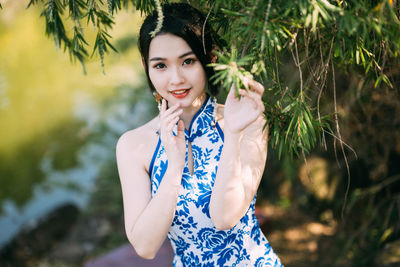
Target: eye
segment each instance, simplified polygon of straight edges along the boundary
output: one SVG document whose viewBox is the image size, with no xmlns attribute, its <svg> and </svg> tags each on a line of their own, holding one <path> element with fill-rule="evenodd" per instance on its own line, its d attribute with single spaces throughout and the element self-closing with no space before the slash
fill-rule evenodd
<svg viewBox="0 0 400 267">
<path fill-rule="evenodd" d="M 188 58 L 184 60 L 183 65 L 189 65 L 194 63 L 195 61 L 196 60 L 192 58 Z"/>
<path fill-rule="evenodd" d="M 163 63 L 158 63 L 154 65 L 153 68 L 157 69 L 161 69 L 166 68 L 166 65 Z"/>
</svg>

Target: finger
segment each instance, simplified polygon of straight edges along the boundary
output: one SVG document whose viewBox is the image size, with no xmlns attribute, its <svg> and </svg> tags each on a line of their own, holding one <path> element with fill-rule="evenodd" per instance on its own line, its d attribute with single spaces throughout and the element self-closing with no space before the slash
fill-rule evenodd
<svg viewBox="0 0 400 267">
<path fill-rule="evenodd" d="M 164 110 L 162 116 L 165 117 L 169 115 L 176 110 L 179 106 L 179 104 L 177 104 L 169 108 Z"/>
<path fill-rule="evenodd" d="M 163 99 L 161 101 L 161 105 L 160 114 L 159 114 L 160 116 L 160 118 L 165 111 L 166 109 L 166 103 L 165 99 Z"/>
<path fill-rule="evenodd" d="M 252 79 L 248 79 L 250 80 L 247 80 L 249 87 L 255 92 L 256 92 L 261 95 L 263 94 L 265 89 L 263 85 L 260 83 Z"/>
<path fill-rule="evenodd" d="M 240 95 L 244 96 L 249 97 L 252 99 L 261 99 L 261 96 L 257 93 L 253 91 L 242 89 L 239 90 Z"/>
<path fill-rule="evenodd" d="M 177 137 L 182 138 L 180 137 L 184 137 L 184 131 L 185 127 L 184 126 L 184 122 L 181 120 L 178 121 L 177 133 Z"/>
<path fill-rule="evenodd" d="M 179 117 L 176 117 L 170 121 L 166 126 L 166 130 L 168 133 L 172 133 L 173 128 L 177 123 L 180 119 Z"/>
<path fill-rule="evenodd" d="M 257 101 L 257 108 L 260 113 L 263 113 L 265 110 L 265 105 L 261 98 L 258 98 Z"/>
<path fill-rule="evenodd" d="M 161 128 L 161 140 L 164 144 L 169 143 L 169 140 L 172 140 L 173 136 L 173 132 L 172 129 L 174 128 L 166 126 Z"/>
<path fill-rule="evenodd" d="M 163 117 L 161 123 L 161 128 L 165 129 L 169 134 L 180 118 L 179 116 L 184 112 L 182 111 L 184 110 L 180 109 L 178 110 L 166 117 Z"/>
<path fill-rule="evenodd" d="M 259 109 L 261 108 L 260 104 L 260 100 L 262 102 L 260 98 L 260 95 L 254 92 L 248 90 L 240 89 L 239 91 L 240 95 L 246 97 L 252 101 L 254 109 Z"/>
<path fill-rule="evenodd" d="M 169 122 L 177 117 L 179 118 L 179 116 L 184 112 L 182 111 L 184 110 L 180 109 L 178 110 L 177 110 L 171 114 L 167 115 L 164 114 L 164 118 L 163 116 L 162 119 L 163 123 L 168 124 Z"/>
<path fill-rule="evenodd" d="M 257 109 L 257 105 L 254 100 L 250 97 L 250 91 L 248 90 L 243 89 L 239 89 L 239 93 L 242 98 L 239 100 L 243 101 L 241 100 L 245 101 L 244 99 L 246 98 L 252 101 L 253 103 L 253 108 L 256 109 Z"/>
<path fill-rule="evenodd" d="M 260 99 L 259 98 L 257 102 L 258 110 L 261 112 L 259 113 L 263 113 L 265 111 L 265 107 L 264 102 Z"/>
</svg>

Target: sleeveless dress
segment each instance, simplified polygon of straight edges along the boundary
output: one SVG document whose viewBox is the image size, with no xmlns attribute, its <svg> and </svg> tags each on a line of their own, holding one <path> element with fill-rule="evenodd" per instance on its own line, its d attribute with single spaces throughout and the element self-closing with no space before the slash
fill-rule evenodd
<svg viewBox="0 0 400 267">
<path fill-rule="evenodd" d="M 199 266 L 203 267 L 224 266 L 282 266 L 280 260 L 261 231 L 255 215 L 255 207 L 256 195 L 253 199 L 247 212 L 235 226 L 228 230 L 219 230 L 215 228 L 209 214 L 209 204 L 224 140 L 224 135 L 218 123 L 213 123 L 215 100 L 208 96 L 201 108 L 193 118 L 188 132 L 185 128 L 186 150 L 185 164 L 175 215 L 167 237 L 170 241 L 174 252 L 173 266 Z M 153 196 L 156 192 L 167 169 L 168 162 L 166 152 L 159 139 L 149 169 Z M 193 157 L 193 175 L 190 174 L 187 161 L 188 142 L 191 142 Z M 176 126 L 174 131 L 176 135 Z"/>
</svg>

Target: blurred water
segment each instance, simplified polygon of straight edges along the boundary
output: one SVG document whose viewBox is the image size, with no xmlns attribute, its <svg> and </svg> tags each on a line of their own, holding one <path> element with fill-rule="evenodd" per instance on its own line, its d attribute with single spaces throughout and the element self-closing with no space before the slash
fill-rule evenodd
<svg viewBox="0 0 400 267">
<path fill-rule="evenodd" d="M 38 220 L 56 208 L 65 204 L 70 203 L 82 208 L 84 207 L 87 202 L 89 193 L 76 190 L 70 190 L 60 187 L 49 190 L 47 189 L 43 189 L 41 185 L 35 186 L 33 198 L 25 205 L 21 208 L 18 208 L 12 200 L 6 200 L 3 205 L 4 212 L 0 218 L 0 227 L 1 231 L 0 240 L 0 249 L 8 242 L 21 230 L 24 228 L 33 228 L 37 224 Z M 93 170 L 88 169 L 86 175 L 89 174 L 87 177 L 95 177 L 90 174 Z"/>
</svg>

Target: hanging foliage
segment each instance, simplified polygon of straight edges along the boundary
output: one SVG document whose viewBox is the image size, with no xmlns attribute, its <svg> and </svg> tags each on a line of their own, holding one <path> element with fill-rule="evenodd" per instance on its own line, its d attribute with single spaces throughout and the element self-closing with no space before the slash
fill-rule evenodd
<svg viewBox="0 0 400 267">
<path fill-rule="evenodd" d="M 250 76 L 263 81 L 267 89 L 267 95 L 265 99 L 267 123 L 270 128 L 271 146 L 278 150 L 279 155 L 305 155 L 317 144 L 325 144 L 325 133 L 335 136 L 343 148 L 337 118 L 337 113 L 321 115 L 319 105 L 322 94 L 328 83 L 328 78 L 333 76 L 335 67 L 345 71 L 362 70 L 367 78 L 374 81 L 375 88 L 383 83 L 391 87 L 393 86 L 389 72 L 399 56 L 400 42 L 399 2 L 390 0 L 374 1 L 303 0 L 295 1 L 269 0 L 265 1 L 255 0 L 194 0 L 189 2 L 208 15 L 208 20 L 215 32 L 224 42 L 219 42 L 218 55 L 218 62 L 211 65 L 218 71 L 213 81 L 228 91 L 232 82 L 242 87 L 244 77 Z M 31 0 L 28 5 L 43 5 L 42 15 L 46 21 L 46 34 L 54 39 L 56 46 L 64 46 L 64 51 L 68 50 L 72 61 L 78 60 L 83 66 L 88 54 L 86 49 L 89 45 L 82 30 L 81 23 L 91 24 L 98 33 L 93 48 L 92 57 L 97 51 L 104 71 L 104 55 L 111 49 L 117 51 L 110 42 L 111 37 L 107 32 L 114 24 L 113 17 L 123 8 L 133 8 L 145 15 L 157 8 L 161 16 L 160 4 L 170 1 L 156 0 Z M 298 83 L 289 85 L 279 74 L 283 57 L 291 57 L 297 69 Z M 66 32 L 64 25 L 65 20 L 72 20 L 75 24 L 73 33 Z M 329 126 L 333 120 L 333 131 Z"/>
</svg>

